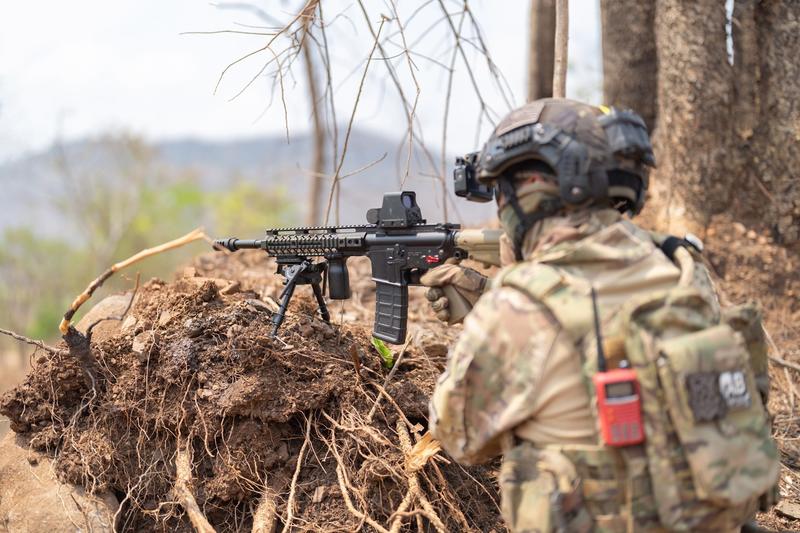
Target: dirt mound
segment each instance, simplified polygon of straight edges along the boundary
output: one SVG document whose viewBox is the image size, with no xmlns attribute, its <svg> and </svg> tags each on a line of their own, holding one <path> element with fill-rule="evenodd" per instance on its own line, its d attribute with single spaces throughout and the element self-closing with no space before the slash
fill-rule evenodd
<svg viewBox="0 0 800 533">
<path fill-rule="evenodd" d="M 315 302 L 299 289 L 278 340 L 269 336 L 279 282 L 265 275 L 275 270 L 268 261 L 245 270 L 261 272 L 258 276 L 237 275 L 238 261 L 251 261 L 248 255 L 225 257 L 218 254 L 200 259 L 188 277 L 168 283 L 153 279 L 140 289 L 133 306 L 120 328 L 96 335 L 91 343 L 99 377 L 96 391 L 90 391 L 77 363 L 69 356 L 39 355 L 26 381 L 0 399 L 0 411 L 10 418 L 13 430 L 30 438 L 31 446 L 54 456 L 59 478 L 94 491 L 111 490 L 123 505 L 118 526 L 121 530 L 190 529 L 176 482 L 176 463 L 183 452 L 191 458 L 189 486 L 202 512 L 216 529 L 228 531 L 250 529 L 255 520 L 263 532 L 290 522 L 293 530 L 330 531 L 366 529 L 399 531 L 410 528 L 487 531 L 502 529 L 492 466 L 465 469 L 436 455 L 426 461 L 425 442 L 412 449 L 425 432 L 428 398 L 444 363 L 446 336 L 432 343 L 419 335 L 406 346 L 395 372 L 390 376 L 370 344 L 370 331 L 360 322 L 333 327 L 316 318 Z M 213 272 L 216 279 L 194 276 L 204 272 L 203 263 L 228 265 Z M 357 301 L 336 318 L 359 313 Z M 238 280 L 238 284 L 219 278 L 223 275 Z"/>
</svg>

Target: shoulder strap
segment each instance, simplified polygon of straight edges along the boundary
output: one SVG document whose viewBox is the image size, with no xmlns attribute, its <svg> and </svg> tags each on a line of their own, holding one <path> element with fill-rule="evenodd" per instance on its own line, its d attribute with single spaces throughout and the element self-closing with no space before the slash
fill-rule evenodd
<svg viewBox="0 0 800 533">
<path fill-rule="evenodd" d="M 511 266 L 500 272 L 494 281 L 495 287 L 512 287 L 524 293 L 534 300 L 545 305 L 562 326 L 576 342 L 591 330 L 594 318 L 589 287 L 582 288 L 577 286 L 557 268 L 547 264 L 528 262 L 523 262 Z"/>
</svg>

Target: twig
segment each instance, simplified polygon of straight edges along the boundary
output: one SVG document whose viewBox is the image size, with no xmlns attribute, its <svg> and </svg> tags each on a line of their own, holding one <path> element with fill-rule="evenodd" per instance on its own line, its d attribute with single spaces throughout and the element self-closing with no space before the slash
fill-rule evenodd
<svg viewBox="0 0 800 533">
<path fill-rule="evenodd" d="M 361 383 L 361 379 L 360 372 L 361 367 L 358 350 L 355 344 L 351 344 L 349 351 L 354 367 L 356 381 L 359 385 Z"/>
<path fill-rule="evenodd" d="M 446 175 L 447 143 L 447 129 L 449 117 L 450 106 L 454 77 L 455 65 L 458 55 L 458 49 L 454 47 L 449 66 L 447 88 L 445 98 L 442 130 L 441 151 L 441 167 L 439 176 L 442 189 L 443 202 L 446 210 L 447 196 L 447 187 L 446 182 L 442 177 Z M 465 10 L 461 13 L 455 38 L 457 41 L 461 38 L 461 34 L 466 12 Z"/>
<path fill-rule="evenodd" d="M 121 321 L 123 320 L 130 310 L 134 301 L 140 285 L 140 274 L 137 273 L 135 285 L 128 303 L 124 311 L 118 316 L 111 316 L 102 318 L 97 320 L 87 327 L 85 334 L 88 339 L 91 340 L 92 330 L 99 324 L 104 321 L 110 320 Z"/>
<path fill-rule="evenodd" d="M 406 472 L 409 488 L 409 493 L 413 494 L 420 502 L 425 512 L 424 514 L 439 533 L 443 533 L 447 531 L 443 523 L 436 513 L 430 502 L 423 493 L 419 485 L 419 480 L 415 471 L 408 467 L 407 462 Z M 398 418 L 396 425 L 401 446 L 407 461 L 413 454 L 412 449 L 411 439 L 404 421 Z"/>
<path fill-rule="evenodd" d="M 63 356 L 68 354 L 67 350 L 60 349 L 50 346 L 39 340 L 34 340 L 9 330 L 0 329 L 0 334 L 6 335 L 15 339 L 44 350 L 50 354 Z"/>
<path fill-rule="evenodd" d="M 402 347 L 399 355 L 388 375 L 386 377 L 381 388 L 384 390 L 390 382 L 399 367 L 411 341 L 416 337 L 416 333 L 412 336 L 408 336 L 406 341 Z M 367 422 L 371 422 L 372 419 L 376 411 L 382 396 L 379 394 L 376 398 L 374 403 L 367 417 Z"/>
<path fill-rule="evenodd" d="M 371 62 L 375 51 L 379 44 L 379 40 L 381 32 L 386 21 L 386 18 L 382 18 L 377 34 L 375 36 L 372 48 L 366 62 L 355 100 L 346 131 L 342 153 L 333 177 L 333 181 L 330 190 L 326 209 L 325 224 L 329 221 L 331 209 L 335 191 L 338 186 L 341 171 L 346 155 L 352 130 L 353 124 L 363 90 L 364 85 L 369 68 Z"/>
<path fill-rule="evenodd" d="M 313 413 L 311 416 L 307 417 L 306 422 L 305 439 L 299 452 L 294 473 L 292 479 L 287 504 L 287 517 L 282 532 L 285 533 L 291 530 L 291 526 L 294 516 L 294 501 L 296 493 L 296 488 L 305 453 L 306 450 L 310 442 L 310 433 L 313 417 Z"/>
<path fill-rule="evenodd" d="M 317 0 L 309 0 L 304 6 L 304 7 L 290 22 L 273 34 L 267 44 L 256 50 L 250 52 L 227 65 L 221 73 L 214 89 L 215 95 L 226 73 L 233 67 L 246 59 L 266 50 L 269 50 L 273 42 L 284 33 L 288 31 L 290 27 L 304 16 L 307 5 Z"/>
<path fill-rule="evenodd" d="M 489 113 L 490 108 L 482 97 L 478 84 L 471 66 L 471 63 L 468 59 L 461 43 L 458 31 L 449 15 L 445 6 L 443 0 L 438 0 L 441 9 L 447 16 L 448 25 L 456 40 L 456 47 L 460 54 L 464 63 L 472 85 L 481 107 L 481 115 L 485 116 L 488 121 L 493 125 L 496 123 Z"/>
<path fill-rule="evenodd" d="M 408 149 L 405 169 L 400 184 L 400 188 L 403 188 L 410 172 L 411 159 L 413 151 L 413 125 L 420 94 L 421 90 L 415 73 L 416 65 L 414 65 L 406 40 L 404 28 L 396 8 L 396 2 L 392 0 L 391 5 L 394 17 L 397 22 L 403 46 L 403 53 L 406 58 L 410 75 L 415 87 L 415 95 L 413 104 L 409 115 L 410 119 L 408 123 Z"/>
<path fill-rule="evenodd" d="M 71 319 L 81 306 L 85 302 L 90 299 L 94 292 L 109 278 L 115 273 L 127 267 L 151 256 L 183 246 L 197 240 L 210 240 L 202 230 L 198 228 L 179 238 L 155 247 L 143 250 L 127 259 L 113 265 L 94 280 L 89 285 L 79 296 L 75 298 L 69 309 L 64 315 L 59 328 L 62 334 L 66 334 L 70 326 Z"/>
<path fill-rule="evenodd" d="M 331 430 L 331 439 L 330 448 L 337 463 L 336 470 L 338 484 L 343 497 L 344 502 L 350 513 L 371 526 L 380 533 L 389 533 L 389 531 L 378 523 L 367 514 L 360 511 L 355 508 L 350 497 L 348 487 L 349 483 L 344 465 L 335 443 L 335 434 L 333 428 Z"/>
<path fill-rule="evenodd" d="M 800 364 L 794 363 L 786 360 L 779 357 L 770 355 L 769 359 L 777 364 L 800 372 Z"/>
</svg>

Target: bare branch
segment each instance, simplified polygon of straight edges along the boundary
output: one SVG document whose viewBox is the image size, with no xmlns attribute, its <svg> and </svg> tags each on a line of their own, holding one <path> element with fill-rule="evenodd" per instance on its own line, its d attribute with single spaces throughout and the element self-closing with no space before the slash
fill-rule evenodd
<svg viewBox="0 0 800 533">
<path fill-rule="evenodd" d="M 343 149 L 334 175 L 326 209 L 325 224 L 327 224 L 329 219 L 335 190 L 338 185 L 341 169 L 345 159 L 355 116 L 362 93 L 369 67 L 376 49 L 379 45 L 379 40 L 380 34 L 387 19 L 383 16 L 378 31 L 376 35 L 362 75 L 358 90 L 346 131 Z"/>
<path fill-rule="evenodd" d="M 44 350 L 53 355 L 67 355 L 69 351 L 49 346 L 42 341 L 32 339 L 9 330 L 0 329 L 0 334 L 6 335 L 20 341 Z"/>
</svg>

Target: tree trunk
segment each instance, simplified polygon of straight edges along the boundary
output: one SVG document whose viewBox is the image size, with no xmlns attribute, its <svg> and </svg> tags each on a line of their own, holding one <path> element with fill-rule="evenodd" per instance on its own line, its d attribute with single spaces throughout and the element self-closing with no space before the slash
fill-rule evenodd
<svg viewBox="0 0 800 533">
<path fill-rule="evenodd" d="M 755 129 L 758 111 L 758 92 L 757 88 L 759 72 L 759 56 L 758 31 L 756 26 L 755 13 L 756 0 L 735 0 L 732 19 L 732 34 L 734 57 L 734 73 L 735 79 L 734 86 L 736 102 L 736 114 L 737 118 L 734 128 L 741 139 L 747 140 L 752 137 Z"/>
<path fill-rule="evenodd" d="M 311 47 L 311 38 L 305 34 L 301 45 L 304 59 L 312 116 L 313 127 L 311 180 L 308 201 L 308 210 L 306 220 L 308 226 L 319 225 L 322 221 L 322 203 L 325 163 L 325 132 L 321 114 L 320 92 L 316 75 Z M 304 30 L 308 33 L 308 24 Z"/>
<path fill-rule="evenodd" d="M 800 1 L 794 0 L 777 1 L 767 0 L 758 3 L 755 8 L 755 22 L 758 32 L 758 119 L 755 129 L 752 166 L 756 178 L 766 190 L 766 213 L 762 207 L 761 218 L 771 225 L 778 241 L 791 246 L 800 246 L 800 128 L 800 24 Z"/>
<path fill-rule="evenodd" d="M 731 191 L 735 189 L 735 175 L 727 172 L 731 126 L 732 74 L 726 50 L 726 18 L 725 3 L 718 0 L 658 0 L 655 27 L 658 60 L 658 129 L 655 136 L 656 157 L 659 165 L 653 179 L 654 193 L 661 197 L 658 204 L 665 207 L 661 224 L 676 232 L 688 230 L 702 231 L 712 215 L 726 209 L 730 205 Z"/>
<path fill-rule="evenodd" d="M 556 0 L 556 22 L 555 39 L 554 62 L 553 96 L 557 98 L 566 98 L 566 77 L 568 61 L 568 43 L 569 13 L 568 0 Z"/>
<path fill-rule="evenodd" d="M 555 27 L 555 0 L 531 0 L 528 69 L 528 101 L 552 96 L 553 92 Z"/>
<path fill-rule="evenodd" d="M 657 105 L 657 70 L 658 66 L 654 28 L 656 7 L 656 0 L 601 0 L 602 39 L 603 53 L 603 82 L 604 104 L 612 106 L 632 109 L 641 115 L 651 132 L 656 127 Z"/>
</svg>

